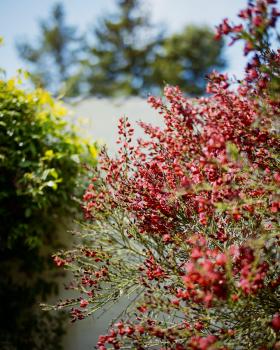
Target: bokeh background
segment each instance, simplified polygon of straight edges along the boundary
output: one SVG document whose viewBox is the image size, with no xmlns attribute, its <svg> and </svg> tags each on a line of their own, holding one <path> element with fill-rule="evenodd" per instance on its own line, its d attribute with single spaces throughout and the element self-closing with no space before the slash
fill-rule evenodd
<svg viewBox="0 0 280 350">
<path fill-rule="evenodd" d="M 205 0 L 175 0 L 171 2 L 167 0 L 139 0 L 141 8 L 136 10 L 139 16 L 143 15 L 148 17 L 149 23 L 156 27 L 151 31 L 149 30 L 145 38 L 149 41 L 154 34 L 159 31 L 163 31 L 166 36 L 177 33 L 181 33 L 186 26 L 194 24 L 201 26 L 206 25 L 213 29 L 223 18 L 228 17 L 234 20 L 239 10 L 246 4 L 246 0 L 224 1 L 226 0 L 214 0 L 210 2 Z M 16 48 L 16 44 L 28 42 L 35 47 L 39 46 L 41 36 L 40 29 L 40 24 L 43 20 L 50 25 L 53 10 L 57 2 L 50 0 L 39 1 L 31 0 L 0 0 L 1 9 L 0 14 L 0 31 L 5 40 L 5 44 L 1 49 L 0 64 L 6 70 L 8 75 L 13 75 L 18 68 L 29 68 L 33 66 L 20 58 L 19 52 Z M 119 10 L 117 1 L 111 0 L 64 0 L 59 3 L 63 6 L 64 16 L 64 20 L 66 24 L 75 28 L 77 36 L 83 40 L 87 40 L 92 44 L 97 41 L 92 32 L 99 28 L 103 20 L 112 18 Z M 224 56 L 228 64 L 227 72 L 241 76 L 244 59 L 238 45 L 224 49 Z"/>
</svg>

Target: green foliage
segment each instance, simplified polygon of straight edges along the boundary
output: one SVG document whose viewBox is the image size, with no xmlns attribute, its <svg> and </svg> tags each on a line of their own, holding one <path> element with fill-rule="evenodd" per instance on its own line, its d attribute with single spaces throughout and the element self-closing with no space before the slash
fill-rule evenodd
<svg viewBox="0 0 280 350">
<path fill-rule="evenodd" d="M 102 24 L 96 29 L 95 34 L 97 40 L 91 50 L 93 64 L 90 68 L 90 73 L 88 79 L 90 93 L 105 96 L 134 95 L 146 95 L 151 92 L 159 94 L 165 83 L 181 86 L 184 91 L 192 95 L 200 95 L 204 92 L 206 80 L 204 76 L 208 74 L 214 69 L 220 69 L 225 67 L 225 62 L 222 57 L 223 41 L 214 41 L 214 32 L 207 27 L 187 26 L 183 31 L 164 38 L 158 33 L 152 36 L 152 28 L 149 24 L 149 18 L 141 12 L 140 2 L 135 0 L 120 0 L 119 5 L 119 15 L 104 19 Z"/>
<path fill-rule="evenodd" d="M 205 26 L 188 26 L 182 31 L 166 37 L 159 28 L 151 25 L 148 14 L 144 12 L 141 0 L 116 0 L 117 6 L 117 11 L 105 17 L 94 26 L 93 35 L 82 35 L 87 39 L 83 42 L 79 41 L 74 27 L 65 25 L 64 12 L 62 5 L 56 5 L 49 20 L 42 22 L 40 30 L 41 34 L 36 47 L 25 43 L 18 45 L 20 56 L 33 66 L 33 75 L 34 81 L 49 88 L 56 93 L 61 92 L 68 96 L 83 94 L 112 97 L 137 95 L 146 96 L 150 93 L 158 94 L 166 83 L 180 86 L 184 92 L 193 95 L 199 95 L 204 92 L 206 81 L 204 76 L 214 69 L 221 69 L 225 67 L 225 62 L 222 56 L 223 42 L 214 41 L 214 32 Z"/>
<path fill-rule="evenodd" d="M 152 74 L 152 62 L 155 56 L 155 51 L 159 43 L 159 36 L 158 34 L 153 38 L 151 34 L 151 26 L 147 17 L 142 13 L 139 0 L 118 0 L 118 13 L 112 16 L 104 18 L 95 30 L 95 42 L 89 51 L 89 61 L 94 63 L 88 66 L 89 73 L 87 78 L 89 86 L 89 90 L 91 94 L 103 96 L 138 95 L 144 92 L 147 92 L 150 87 L 150 78 Z M 146 40 L 147 36 L 151 39 Z"/>
<path fill-rule="evenodd" d="M 16 87 L 14 80 L 0 82 L 0 132 L 1 136 L 0 147 L 1 175 L 0 217 L 4 218 L 2 228 L 6 234 L 1 235 L 2 245 L 11 248 L 19 241 L 30 248 L 43 244 L 45 227 L 42 227 L 42 221 L 50 222 L 71 210 L 73 203 L 72 196 L 81 164 L 87 154 L 89 145 L 81 141 L 74 130 L 67 128 L 66 122 L 62 116 L 67 112 L 62 106 L 54 102 L 48 93 L 42 90 L 37 90 L 32 93 L 27 93 Z M 34 221 L 40 213 L 40 218 Z"/>
<path fill-rule="evenodd" d="M 2 297 L 1 320 L 8 319 L 0 332 L 0 348 L 9 349 L 47 349 L 60 348 L 58 339 L 63 327 L 59 316 L 51 317 L 39 311 L 37 306 L 40 300 L 45 300 L 48 295 L 56 290 L 50 256 L 53 249 L 60 246 L 57 234 L 66 217 L 74 214 L 78 205 L 74 197 L 81 194 L 83 174 L 82 162 L 93 163 L 96 153 L 96 148 L 78 136 L 76 131 L 65 121 L 66 109 L 59 103 L 54 101 L 46 91 L 39 89 L 32 92 L 26 92 L 19 85 L 21 79 L 12 79 L 8 81 L 0 80 L 0 215 L 1 227 L 0 231 L 1 275 L 0 288 Z"/>
<path fill-rule="evenodd" d="M 183 31 L 166 38 L 163 42 L 161 49 L 153 63 L 153 83 L 158 86 L 162 86 L 163 81 L 173 85 L 178 85 L 186 92 L 192 95 L 202 95 L 205 89 L 205 76 L 210 73 L 213 69 L 221 69 L 225 67 L 225 61 L 222 56 L 222 50 L 224 45 L 223 41 L 214 41 L 214 31 L 207 27 L 193 26 L 186 26 Z"/>
</svg>

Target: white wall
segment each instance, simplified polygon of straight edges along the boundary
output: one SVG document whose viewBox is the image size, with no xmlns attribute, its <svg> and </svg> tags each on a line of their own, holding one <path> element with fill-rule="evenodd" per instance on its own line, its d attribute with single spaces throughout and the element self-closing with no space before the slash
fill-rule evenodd
<svg viewBox="0 0 280 350">
<path fill-rule="evenodd" d="M 76 124 L 80 125 L 85 134 L 94 140 L 97 140 L 106 143 L 110 152 L 116 152 L 117 148 L 115 142 L 117 138 L 117 129 L 118 119 L 124 116 L 128 117 L 134 127 L 136 127 L 136 139 L 144 135 L 141 129 L 135 125 L 139 120 L 156 125 L 162 125 L 162 120 L 158 113 L 155 112 L 145 100 L 137 97 L 131 97 L 124 99 L 101 99 L 93 98 L 82 101 L 72 108 L 75 112 L 72 118 Z"/>
</svg>

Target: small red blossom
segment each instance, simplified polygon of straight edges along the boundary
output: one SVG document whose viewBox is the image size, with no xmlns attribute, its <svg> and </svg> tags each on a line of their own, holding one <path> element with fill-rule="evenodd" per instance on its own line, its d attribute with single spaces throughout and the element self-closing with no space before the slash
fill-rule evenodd
<svg viewBox="0 0 280 350">
<path fill-rule="evenodd" d="M 64 266 L 66 264 L 66 260 L 59 257 L 60 256 L 55 256 L 53 260 L 54 260 L 55 264 L 59 267 Z"/>
<path fill-rule="evenodd" d="M 197 336 L 192 337 L 189 344 L 190 348 L 194 350 L 210 350 L 211 348 L 214 349 L 213 346 L 218 340 L 219 339 L 215 336 L 213 335 L 209 335 L 205 337 Z"/>
<path fill-rule="evenodd" d="M 87 307 L 89 303 L 87 300 L 83 299 L 80 301 L 80 307 L 83 308 Z"/>
<path fill-rule="evenodd" d="M 278 331 L 276 332 L 280 331 L 280 315 L 279 313 L 275 313 L 273 316 L 271 323 L 272 328 L 276 331 Z"/>
</svg>

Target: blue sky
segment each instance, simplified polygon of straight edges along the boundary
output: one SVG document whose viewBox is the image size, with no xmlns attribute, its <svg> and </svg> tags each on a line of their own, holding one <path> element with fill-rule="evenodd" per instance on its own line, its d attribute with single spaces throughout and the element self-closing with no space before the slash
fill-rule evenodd
<svg viewBox="0 0 280 350">
<path fill-rule="evenodd" d="M 18 56 L 15 47 L 15 41 L 24 38 L 31 40 L 35 40 L 38 34 L 38 20 L 47 17 L 51 8 L 56 1 L 54 0 L 0 0 L 0 36 L 4 36 L 4 46 L 0 48 L 0 67 L 5 69 L 8 76 L 14 75 L 18 68 L 26 68 Z M 184 25 L 192 23 L 199 24 L 207 24 L 213 27 L 218 24 L 225 16 L 236 20 L 236 15 L 240 9 L 246 7 L 247 0 L 143 0 L 144 7 L 151 17 L 153 23 L 159 23 L 165 26 L 169 32 L 179 31 Z M 67 22 L 76 26 L 82 31 L 88 29 L 91 24 L 95 24 L 101 16 L 114 12 L 116 0 L 62 0 L 66 10 Z M 227 48 L 226 54 L 229 64 L 227 71 L 231 74 L 236 74 L 239 78 L 242 74 L 242 69 L 244 65 L 244 59 L 242 55 L 242 50 L 239 45 Z"/>
</svg>

